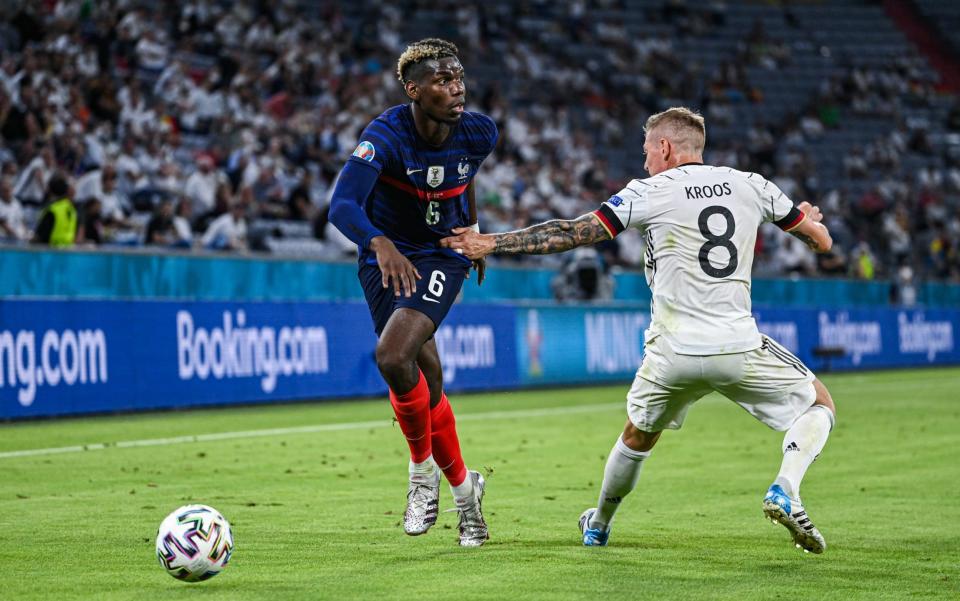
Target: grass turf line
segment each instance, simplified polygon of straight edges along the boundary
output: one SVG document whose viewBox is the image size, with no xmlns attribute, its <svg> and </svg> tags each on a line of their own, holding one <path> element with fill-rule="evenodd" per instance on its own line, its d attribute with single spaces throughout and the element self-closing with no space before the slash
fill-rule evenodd
<svg viewBox="0 0 960 601">
<path fill-rule="evenodd" d="M 424 537 L 405 537 L 399 524 L 405 496 L 406 449 L 396 426 L 21 458 L 0 460 L 0 565 L 5 567 L 4 599 L 256 599 L 451 598 L 449 582 L 466 598 L 569 599 L 658 595 L 663 598 L 732 599 L 858 599 L 949 598 L 959 594 L 955 544 L 960 531 L 955 441 L 960 422 L 956 393 L 960 369 L 832 375 L 824 378 L 838 404 L 838 424 L 822 456 L 811 469 L 801 491 L 811 515 L 828 540 L 827 554 L 815 558 L 792 549 L 787 531 L 763 521 L 759 501 L 779 466 L 781 435 L 766 429 L 731 403 L 712 396 L 693 408 L 682 431 L 666 433 L 646 466 L 638 489 L 624 501 L 607 549 L 580 548 L 576 520 L 583 508 L 595 505 L 605 459 L 626 417 L 616 405 L 628 386 L 453 396 L 457 415 L 597 404 L 596 414 L 562 414 L 513 419 L 463 420 L 458 424 L 468 465 L 489 472 L 485 508 L 493 539 L 481 550 L 458 549 L 455 514 L 442 514 L 438 525 Z M 198 411 L 13 424 L 0 427 L 0 451 L 314 424 L 391 419 L 387 402 L 358 402 Z M 188 586 L 163 574 L 152 552 L 156 527 L 169 510 L 188 502 L 207 502 L 222 511 L 232 523 L 238 549 L 227 571 L 208 582 Z M 442 490 L 441 510 L 452 505 L 448 490 Z"/>
</svg>

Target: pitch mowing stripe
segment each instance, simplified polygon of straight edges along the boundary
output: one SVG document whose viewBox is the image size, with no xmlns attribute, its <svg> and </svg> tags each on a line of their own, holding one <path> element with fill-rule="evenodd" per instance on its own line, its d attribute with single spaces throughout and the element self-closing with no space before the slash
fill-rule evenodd
<svg viewBox="0 0 960 601">
<path fill-rule="evenodd" d="M 94 443 L 82 445 L 0 452 L 0 459 L 70 453 L 111 449 L 159 446 L 284 435 L 389 427 L 393 421 L 375 420 L 377 421 L 352 422 L 229 432 L 202 434 L 163 438 L 122 441 L 111 443 Z M 543 417 L 585 413 L 592 411 L 624 407 L 624 403 L 608 403 L 524 410 L 506 411 L 493 411 L 460 415 L 456 416 L 457 421 L 475 421 Z"/>
</svg>

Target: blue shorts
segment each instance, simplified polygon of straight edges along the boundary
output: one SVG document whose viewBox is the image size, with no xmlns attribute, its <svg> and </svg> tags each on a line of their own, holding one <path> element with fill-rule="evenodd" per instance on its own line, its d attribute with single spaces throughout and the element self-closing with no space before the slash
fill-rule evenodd
<svg viewBox="0 0 960 601">
<path fill-rule="evenodd" d="M 401 296 L 395 296 L 392 281 L 387 289 L 383 287 L 381 271 L 377 265 L 361 264 L 358 276 L 373 319 L 376 335 L 380 335 L 394 311 L 399 308 L 410 308 L 428 316 L 438 328 L 457 298 L 470 266 L 462 261 L 442 256 L 431 256 L 412 260 L 422 279 L 416 281 L 416 293 L 408 298 L 401 289 Z"/>
</svg>

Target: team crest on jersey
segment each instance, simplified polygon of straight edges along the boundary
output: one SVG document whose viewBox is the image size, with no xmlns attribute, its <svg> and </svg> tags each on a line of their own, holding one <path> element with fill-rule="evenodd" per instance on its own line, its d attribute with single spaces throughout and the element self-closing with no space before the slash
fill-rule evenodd
<svg viewBox="0 0 960 601">
<path fill-rule="evenodd" d="M 371 162 L 375 156 L 375 147 L 368 141 L 362 141 L 357 147 L 353 153 L 353 155 L 366 161 Z"/>
<path fill-rule="evenodd" d="M 435 188 L 439 186 L 444 181 L 444 166 L 429 166 L 426 181 L 429 186 Z"/>
<path fill-rule="evenodd" d="M 470 172 L 471 166 L 465 157 L 459 162 L 458 167 L 459 179 L 462 180 L 466 178 Z"/>
</svg>

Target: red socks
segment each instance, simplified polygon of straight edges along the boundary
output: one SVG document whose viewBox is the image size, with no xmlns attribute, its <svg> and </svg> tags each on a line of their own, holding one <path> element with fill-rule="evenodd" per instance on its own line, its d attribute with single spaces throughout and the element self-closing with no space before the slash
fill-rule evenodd
<svg viewBox="0 0 960 601">
<path fill-rule="evenodd" d="M 451 486 L 458 486 L 465 480 L 467 473 L 461 454 L 458 437 L 456 431 L 454 414 L 445 394 L 442 394 L 440 403 L 430 410 L 432 448 L 434 459 L 443 472 Z"/>
<path fill-rule="evenodd" d="M 426 381 L 421 371 L 417 385 L 410 391 L 404 394 L 397 394 L 390 389 L 390 399 L 397 419 L 410 448 L 411 460 L 415 463 L 421 463 L 431 456 L 443 472 L 451 486 L 457 486 L 463 483 L 468 475 L 462 457 L 455 424 L 455 417 L 446 395 L 442 394 L 440 403 L 434 408 L 430 408 L 430 392 Z"/>
<path fill-rule="evenodd" d="M 431 425 L 430 394 L 426 380 L 421 371 L 418 382 L 413 389 L 404 394 L 397 394 L 390 389 L 390 400 L 400 427 L 409 444 L 411 455 L 411 460 L 416 463 L 421 463 L 431 456 Z"/>
</svg>

